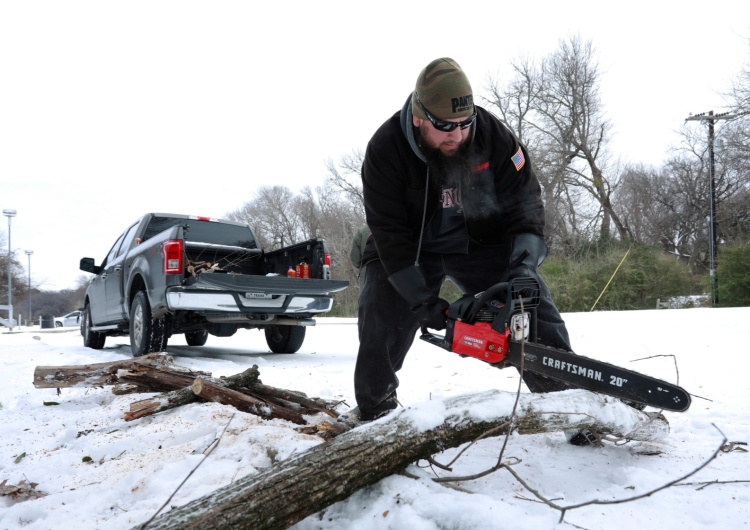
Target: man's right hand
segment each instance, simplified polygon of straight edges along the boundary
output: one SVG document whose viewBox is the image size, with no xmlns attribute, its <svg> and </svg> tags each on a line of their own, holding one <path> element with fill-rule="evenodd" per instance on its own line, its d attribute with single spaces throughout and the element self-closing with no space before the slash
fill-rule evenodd
<svg viewBox="0 0 750 530">
<path fill-rule="evenodd" d="M 446 312 L 449 307 L 449 303 L 445 300 L 434 296 L 424 301 L 412 309 L 418 320 L 421 326 L 437 330 L 445 330 L 447 317 Z"/>
</svg>

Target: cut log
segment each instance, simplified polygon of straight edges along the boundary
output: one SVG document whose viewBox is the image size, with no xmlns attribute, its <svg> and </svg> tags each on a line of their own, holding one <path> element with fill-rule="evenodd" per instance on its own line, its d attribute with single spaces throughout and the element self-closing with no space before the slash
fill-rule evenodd
<svg viewBox="0 0 750 530">
<path fill-rule="evenodd" d="M 236 391 L 197 377 L 192 384 L 192 392 L 206 401 L 211 401 L 233 406 L 239 410 L 257 415 L 265 419 L 283 419 L 301 425 L 307 424 L 306 420 L 298 413 L 289 409 L 273 404 L 254 396 Z"/>
<path fill-rule="evenodd" d="M 363 425 L 292 457 L 256 475 L 245 477 L 201 498 L 159 516 L 149 523 L 148 530 L 199 528 L 203 530 L 220 529 L 275 529 L 286 528 L 367 486 L 403 469 L 412 463 L 476 439 L 493 428 L 496 436 L 512 429 L 527 433 L 587 428 L 632 439 L 656 440 L 669 432 L 666 420 L 634 409 L 614 399 L 580 390 L 571 390 L 552 394 L 525 394 L 521 396 L 516 419 L 511 427 L 510 416 L 515 398 L 514 394 L 496 391 L 460 396 L 424 405 L 414 409 L 401 409 L 378 421 Z"/>
<path fill-rule="evenodd" d="M 137 392 L 159 392 L 163 394 L 132 403 L 129 411 L 125 413 L 126 422 L 204 399 L 218 401 L 265 418 L 276 418 L 285 419 L 300 425 L 307 424 L 301 414 L 316 414 L 321 412 L 335 418 L 338 414 L 332 410 L 337 405 L 318 398 L 308 398 L 304 393 L 262 385 L 257 365 L 235 375 L 219 379 L 211 378 L 210 373 L 193 371 L 175 364 L 172 357 L 165 353 L 154 353 L 141 357 L 104 363 L 67 366 L 37 366 L 34 373 L 34 384 L 35 388 L 92 387 L 114 385 L 113 392 L 119 395 Z M 202 377 L 203 396 L 198 396 L 192 389 L 197 376 Z M 225 392 L 220 389 L 232 389 L 234 392 Z"/>
<path fill-rule="evenodd" d="M 130 421 L 147 416 L 168 410 L 184 405 L 195 402 L 199 399 L 192 390 L 193 389 L 189 387 L 162 393 L 160 395 L 131 403 L 129 409 L 124 415 L 125 421 Z"/>
<path fill-rule="evenodd" d="M 58 366 L 39 366 L 35 367 L 33 384 L 37 388 L 62 388 L 79 386 L 88 387 L 111 385 L 119 383 L 116 373 L 121 369 L 129 369 L 135 364 L 162 367 L 174 366 L 173 358 L 165 353 L 153 353 L 141 357 L 103 363 L 80 365 Z"/>
<path fill-rule="evenodd" d="M 260 382 L 258 367 L 255 365 L 241 373 L 219 379 L 213 378 L 201 378 L 218 386 L 222 386 L 267 401 L 273 401 L 278 405 L 288 408 L 299 405 L 295 412 L 299 414 L 311 414 L 324 413 L 332 417 L 337 417 L 338 413 L 333 410 L 337 403 L 315 398 L 308 398 L 304 393 L 265 385 Z M 168 410 L 197 401 L 201 399 L 193 392 L 192 387 L 175 390 L 131 403 L 129 411 L 125 413 L 124 420 L 129 421 Z"/>
<path fill-rule="evenodd" d="M 163 393 L 158 396 L 149 398 L 132 403 L 129 411 L 125 413 L 124 418 L 128 422 L 136 419 L 168 410 L 197 401 L 200 399 L 192 390 L 192 382 L 191 386 Z M 238 374 L 224 378 L 211 380 L 216 384 L 223 385 L 235 389 L 249 386 L 259 382 L 259 373 L 257 365 L 253 365 L 252 367 Z"/>
<path fill-rule="evenodd" d="M 167 391 L 179 389 L 191 386 L 196 377 L 201 376 L 210 377 L 210 373 L 197 371 L 193 371 L 175 365 L 168 368 L 156 367 L 149 365 L 144 365 L 134 362 L 131 366 L 118 370 L 116 375 L 119 381 L 129 382 L 144 387 L 148 388 L 152 391 Z"/>
<path fill-rule="evenodd" d="M 254 394 L 273 397 L 289 402 L 297 404 L 307 409 L 304 413 L 316 413 L 321 412 L 335 418 L 340 415 L 333 410 L 338 403 L 326 401 L 319 398 L 309 398 L 303 393 L 285 389 L 281 389 L 263 384 L 259 382 L 246 387 L 248 391 Z"/>
</svg>

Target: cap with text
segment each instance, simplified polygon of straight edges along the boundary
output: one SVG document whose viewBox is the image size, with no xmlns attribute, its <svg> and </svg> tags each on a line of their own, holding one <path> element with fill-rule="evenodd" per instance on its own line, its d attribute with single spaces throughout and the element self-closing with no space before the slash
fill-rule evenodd
<svg viewBox="0 0 750 530">
<path fill-rule="evenodd" d="M 457 62 L 449 58 L 441 58 L 433 61 L 422 70 L 418 77 L 412 99 L 412 111 L 415 116 L 421 119 L 428 119 L 417 101 L 417 97 L 430 114 L 441 120 L 470 117 L 475 113 L 471 86 L 465 74 Z"/>
</svg>

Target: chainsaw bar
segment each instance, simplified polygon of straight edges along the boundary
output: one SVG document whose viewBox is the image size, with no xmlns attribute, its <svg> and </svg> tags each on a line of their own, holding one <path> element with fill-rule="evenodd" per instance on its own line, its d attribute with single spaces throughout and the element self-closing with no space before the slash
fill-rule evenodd
<svg viewBox="0 0 750 530">
<path fill-rule="evenodd" d="M 507 354 L 503 361 L 520 369 L 523 361 L 523 369 L 567 383 L 573 387 L 609 395 L 620 399 L 661 409 L 682 412 L 689 408 L 691 401 L 690 395 L 680 387 L 655 378 L 603 362 L 585 357 L 569 352 L 544 346 L 536 343 L 509 341 Z M 500 363 L 495 366 L 502 367 L 504 363 Z"/>
</svg>

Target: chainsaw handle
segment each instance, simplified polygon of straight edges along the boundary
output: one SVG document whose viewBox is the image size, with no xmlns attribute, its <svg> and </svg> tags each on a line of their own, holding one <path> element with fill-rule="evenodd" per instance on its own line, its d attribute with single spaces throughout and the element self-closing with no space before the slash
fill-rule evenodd
<svg viewBox="0 0 750 530">
<path fill-rule="evenodd" d="M 493 285 L 479 295 L 471 305 L 466 314 L 464 320 L 469 323 L 474 323 L 478 313 L 488 300 L 497 297 L 503 299 L 507 305 L 509 293 L 509 282 L 501 282 Z M 496 296 L 500 294 L 503 296 Z"/>
</svg>

